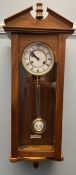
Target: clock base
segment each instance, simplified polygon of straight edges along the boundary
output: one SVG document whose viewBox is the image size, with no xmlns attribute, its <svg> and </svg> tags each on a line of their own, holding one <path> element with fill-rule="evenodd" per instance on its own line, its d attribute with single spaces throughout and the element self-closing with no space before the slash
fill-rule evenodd
<svg viewBox="0 0 76 175">
<path fill-rule="evenodd" d="M 29 161 L 34 162 L 32 163 L 43 161 L 48 159 L 45 157 L 20 157 L 14 158 L 10 157 L 10 159 L 9 159 L 11 163 L 14 163 L 20 161 Z"/>
<path fill-rule="evenodd" d="M 64 158 L 63 154 L 62 154 L 60 159 L 51 158 L 45 157 L 16 157 L 18 158 L 14 157 L 16 158 L 10 157 L 10 159 L 9 159 L 11 163 L 14 163 L 20 161 L 29 161 L 34 163 L 32 164 L 37 163 L 43 161 L 49 160 L 53 160 L 62 161 L 64 160 Z"/>
</svg>

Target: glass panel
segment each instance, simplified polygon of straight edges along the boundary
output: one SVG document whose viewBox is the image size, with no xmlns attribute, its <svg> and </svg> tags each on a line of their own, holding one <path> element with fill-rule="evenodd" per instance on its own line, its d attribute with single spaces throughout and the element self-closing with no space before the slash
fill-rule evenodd
<svg viewBox="0 0 76 175">
<path fill-rule="evenodd" d="M 55 103 L 56 79 L 56 71 L 57 67 L 56 62 L 54 65 L 51 71 L 45 75 L 37 77 L 38 76 L 32 75 L 25 70 L 22 64 L 22 62 L 20 62 L 19 65 L 19 146 L 31 145 L 53 145 L 54 143 L 54 132 L 55 108 Z M 33 123 L 37 117 L 38 113 L 37 112 L 39 111 L 40 118 L 45 121 L 45 125 L 46 125 L 45 129 L 42 133 L 38 133 L 38 134 L 34 131 L 32 127 Z M 39 131 L 41 126 L 42 127 L 43 127 L 41 122 L 39 121 L 34 125 L 36 126 Z M 37 90 L 37 83 L 38 83 L 40 91 L 38 97 Z M 36 100 L 40 100 L 40 106 L 36 106 L 38 105 L 38 104 Z M 38 107 L 38 109 L 36 108 Z"/>
</svg>

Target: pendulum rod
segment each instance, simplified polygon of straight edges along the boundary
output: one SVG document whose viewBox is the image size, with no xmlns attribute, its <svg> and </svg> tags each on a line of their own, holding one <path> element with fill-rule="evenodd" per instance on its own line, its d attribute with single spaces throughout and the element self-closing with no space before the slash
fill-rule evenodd
<svg viewBox="0 0 76 175">
<path fill-rule="evenodd" d="M 41 118 L 41 103 L 40 90 L 39 77 L 37 76 L 36 89 L 36 118 Z"/>
</svg>

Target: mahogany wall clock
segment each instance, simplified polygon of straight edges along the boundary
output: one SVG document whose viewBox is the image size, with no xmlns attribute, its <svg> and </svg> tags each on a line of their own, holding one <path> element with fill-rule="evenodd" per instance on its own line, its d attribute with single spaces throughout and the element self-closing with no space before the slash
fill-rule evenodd
<svg viewBox="0 0 76 175">
<path fill-rule="evenodd" d="M 34 162 L 38 162 L 42 160 L 48 160 L 46 159 L 57 160 L 61 160 L 63 159 L 61 151 L 62 133 L 62 120 L 63 98 L 64 71 L 65 49 L 65 43 L 67 35 L 73 33 L 73 23 L 61 16 L 55 12 L 48 8 L 47 9 L 48 15 L 44 20 L 42 13 L 42 4 L 38 2 L 37 7 L 37 12 L 36 19 L 32 18 L 30 11 L 34 8 L 30 7 L 4 20 L 5 24 L 4 28 L 6 32 L 7 31 L 11 32 L 11 49 L 12 71 L 12 99 L 11 130 L 11 156 L 10 158 L 11 162 L 14 162 L 22 160 L 29 160 Z"/>
</svg>

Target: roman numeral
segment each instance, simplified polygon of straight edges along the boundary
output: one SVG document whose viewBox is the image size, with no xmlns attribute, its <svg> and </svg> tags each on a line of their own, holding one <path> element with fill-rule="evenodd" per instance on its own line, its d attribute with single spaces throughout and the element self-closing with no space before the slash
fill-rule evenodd
<svg viewBox="0 0 76 175">
<path fill-rule="evenodd" d="M 39 72 L 39 69 L 37 69 L 37 72 Z"/>
<path fill-rule="evenodd" d="M 31 65 L 29 64 L 31 63 L 27 63 L 27 66 Z"/>
<path fill-rule="evenodd" d="M 49 64 L 45 64 L 48 66 L 49 68 Z"/>
<path fill-rule="evenodd" d="M 48 60 L 53 60 L 50 58 L 48 58 Z"/>
<path fill-rule="evenodd" d="M 45 71 L 44 67 L 43 70 Z"/>
<path fill-rule="evenodd" d="M 31 67 L 31 71 L 32 70 L 35 68 Z"/>
</svg>

